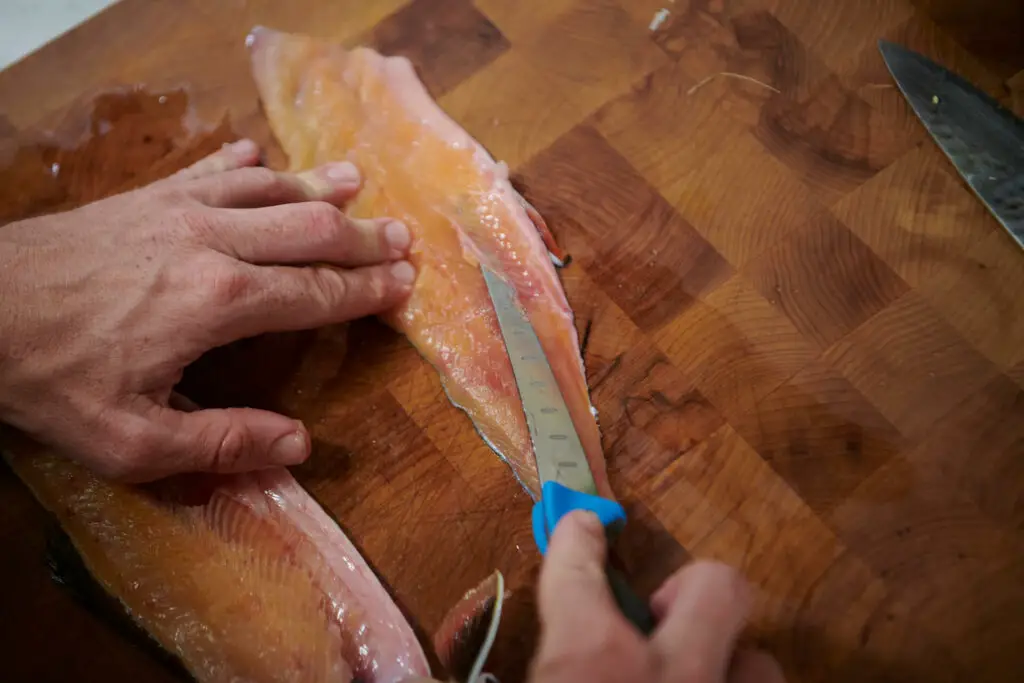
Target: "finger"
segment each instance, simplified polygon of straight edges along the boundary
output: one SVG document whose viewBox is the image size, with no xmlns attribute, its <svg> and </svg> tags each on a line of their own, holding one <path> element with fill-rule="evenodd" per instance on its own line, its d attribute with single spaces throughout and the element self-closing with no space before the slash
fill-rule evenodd
<svg viewBox="0 0 1024 683">
<path fill-rule="evenodd" d="M 169 394 L 168 403 L 172 408 L 181 411 L 190 412 L 195 411 L 200 409 L 200 406 L 190 399 L 177 391 L 173 391 Z"/>
<path fill-rule="evenodd" d="M 308 457 L 310 449 L 309 436 L 302 423 L 273 412 L 246 408 L 202 409 L 190 413 L 163 408 L 155 418 L 166 432 L 168 456 L 164 465 L 174 471 L 202 471 L 226 473 L 242 472 L 276 466 L 298 465 Z"/>
<path fill-rule="evenodd" d="M 607 544 L 603 528 L 596 516 L 588 512 L 575 511 L 562 518 L 553 532 L 545 558 L 539 582 L 539 614 L 548 638 L 555 642 L 570 641 L 591 630 L 601 621 L 617 616 L 616 607 L 606 579 L 604 568 L 606 558 Z"/>
<path fill-rule="evenodd" d="M 187 180 L 208 176 L 226 171 L 238 169 L 255 165 L 259 159 L 259 149 L 256 143 L 248 139 L 243 139 L 235 142 L 223 145 L 218 151 L 203 158 L 195 163 L 172 174 L 168 179 L 176 181 Z"/>
<path fill-rule="evenodd" d="M 727 680 L 730 683 L 785 683 L 785 679 L 781 668 L 775 659 L 767 653 L 756 651 L 745 650 L 735 653 Z"/>
<path fill-rule="evenodd" d="M 317 200 L 340 204 L 353 197 L 359 188 L 360 178 L 357 168 L 349 162 L 337 162 L 299 173 L 278 172 L 263 167 L 243 168 L 190 180 L 187 191 L 201 202 L 213 207 L 224 208 L 256 208 L 297 202 Z"/>
<path fill-rule="evenodd" d="M 222 316 L 224 342 L 269 332 L 300 330 L 326 326 L 384 312 L 396 306 L 408 296 L 415 278 L 415 269 L 408 261 L 399 261 L 388 265 L 377 265 L 345 270 L 324 266 L 293 267 L 285 266 L 248 266 L 249 279 Z"/>
<path fill-rule="evenodd" d="M 666 589 L 675 593 L 652 639 L 652 644 L 660 653 L 666 663 L 666 670 L 684 672 L 694 681 L 719 681 L 724 678 L 736 640 L 744 625 L 750 606 L 749 589 L 736 571 L 725 565 L 713 562 L 700 561 L 683 568 L 676 579 L 677 587 Z"/>
<path fill-rule="evenodd" d="M 302 202 L 252 210 L 234 209 L 220 211 L 220 223 L 216 229 L 220 248 L 235 258 L 256 264 L 275 264 L 325 262 L 348 266 L 370 265 L 403 258 L 408 252 L 412 237 L 405 225 L 390 219 L 355 219 L 347 217 L 336 207 L 326 202 Z"/>
<path fill-rule="evenodd" d="M 680 579 L 683 573 L 677 571 L 664 582 L 651 597 L 650 601 L 652 610 L 657 620 L 660 621 L 666 616 L 679 591 Z"/>
<path fill-rule="evenodd" d="M 540 577 L 538 608 L 543 629 L 541 643 L 533 667 L 533 680 L 613 680 L 608 674 L 616 672 L 636 672 L 642 680 L 653 680 L 653 662 L 642 636 L 619 612 L 608 584 L 605 572 L 607 545 L 603 527 L 592 513 L 577 511 L 563 517 L 554 530 Z"/>
<path fill-rule="evenodd" d="M 105 478 L 128 483 L 148 482 L 178 473 L 195 471 L 236 472 L 297 464 L 307 457 L 310 449 L 308 434 L 301 423 L 273 412 L 250 409 L 202 409 L 179 394 L 172 393 L 170 403 L 185 408 L 180 411 L 141 397 L 122 408 L 105 414 L 106 421 L 93 442 L 97 456 L 92 458 L 91 467 Z"/>
</svg>

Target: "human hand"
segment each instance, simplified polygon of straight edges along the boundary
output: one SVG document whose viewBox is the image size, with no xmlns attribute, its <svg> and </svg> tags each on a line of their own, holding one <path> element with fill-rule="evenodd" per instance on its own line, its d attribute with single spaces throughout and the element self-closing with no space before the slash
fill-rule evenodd
<svg viewBox="0 0 1024 683">
<path fill-rule="evenodd" d="M 250 409 L 178 410 L 188 402 L 173 391 L 186 366 L 212 348 L 261 333 L 312 328 L 381 312 L 399 303 L 410 292 L 416 271 L 405 259 L 411 238 L 405 226 L 387 219 L 349 220 L 335 206 L 356 194 L 360 178 L 352 164 L 334 164 L 296 175 L 256 167 L 258 148 L 250 141 L 240 141 L 157 183 L 70 211 L 0 226 L 0 419 L 81 461 L 104 477 L 141 482 L 185 470 L 231 471 L 300 463 L 309 455 L 309 436 L 301 423 L 273 412 Z"/>
<path fill-rule="evenodd" d="M 621 615 L 608 588 L 604 570 L 607 549 L 603 527 L 593 514 L 578 511 L 564 517 L 554 530 L 544 562 L 539 585 L 539 609 L 542 627 L 540 647 L 531 668 L 530 683 L 614 683 L 640 681 L 647 683 L 785 683 L 776 661 L 765 654 L 734 650 L 737 638 L 744 625 L 750 606 L 749 590 L 738 574 L 727 566 L 709 562 L 694 562 L 670 577 L 654 595 L 650 604 L 660 622 L 648 640 Z"/>
</svg>

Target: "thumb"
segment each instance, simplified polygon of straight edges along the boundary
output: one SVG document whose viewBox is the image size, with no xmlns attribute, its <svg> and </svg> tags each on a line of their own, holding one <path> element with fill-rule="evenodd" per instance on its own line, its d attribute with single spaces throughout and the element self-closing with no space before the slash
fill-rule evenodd
<svg viewBox="0 0 1024 683">
<path fill-rule="evenodd" d="M 595 515 L 584 511 L 574 511 L 561 519 L 553 532 L 540 577 L 538 610 L 542 621 L 552 640 L 578 639 L 580 633 L 587 632 L 596 619 L 601 619 L 607 614 L 615 614 L 615 604 L 605 576 L 606 540 L 603 527 Z"/>
<path fill-rule="evenodd" d="M 302 423 L 273 412 L 247 408 L 203 409 L 185 412 L 168 408 L 162 410 L 158 419 L 169 432 L 174 457 L 172 465 L 179 471 L 204 471 L 226 473 L 240 472 L 277 466 L 295 465 L 305 461 L 310 451 L 310 438 Z"/>
</svg>

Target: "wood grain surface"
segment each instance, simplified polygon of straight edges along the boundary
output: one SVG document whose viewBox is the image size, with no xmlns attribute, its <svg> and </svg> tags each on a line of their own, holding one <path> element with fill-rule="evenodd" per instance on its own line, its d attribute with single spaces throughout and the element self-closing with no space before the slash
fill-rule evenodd
<svg viewBox="0 0 1024 683">
<path fill-rule="evenodd" d="M 894 88 L 875 45 L 883 37 L 937 58 L 1024 114 L 1024 4 L 994 0 L 548 0 L 336 0 L 125 0 L 0 74 L 0 221 L 67 208 L 162 176 L 240 135 L 264 144 L 269 166 L 284 163 L 260 111 L 243 41 L 255 23 L 408 55 L 439 104 L 512 169 L 514 180 L 574 258 L 560 274 L 578 321 L 613 487 L 629 507 L 631 523 L 617 550 L 639 589 L 650 590 L 690 556 L 734 562 L 758 589 L 749 637 L 778 656 L 791 681 L 1010 681 L 1024 667 L 1024 256 L 959 179 Z M 314 455 L 295 475 L 341 522 L 422 634 L 429 634 L 460 595 L 498 567 L 515 590 L 491 664 L 504 682 L 520 680 L 537 637 L 532 592 L 539 561 L 528 527 L 530 500 L 443 393 L 436 375 L 404 340 L 369 319 L 348 329 L 268 336 L 216 350 L 189 369 L 184 389 L 204 404 L 271 406 L 306 421 L 315 439 Z M 13 475 L 0 469 L 0 656 L 4 681 L 176 681 L 174 675 L 50 581 L 43 557 L 45 515 Z M 670 17 L 653 32 L 648 23 L 663 5 Z"/>
</svg>

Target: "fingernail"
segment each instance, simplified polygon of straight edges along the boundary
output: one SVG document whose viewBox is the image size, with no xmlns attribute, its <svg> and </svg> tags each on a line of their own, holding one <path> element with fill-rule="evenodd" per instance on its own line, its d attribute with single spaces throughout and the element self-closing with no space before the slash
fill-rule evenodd
<svg viewBox="0 0 1024 683">
<path fill-rule="evenodd" d="M 405 253 L 411 242 L 411 235 L 407 227 L 401 222 L 394 221 L 387 224 L 385 228 L 385 239 L 393 254 L 397 256 Z"/>
<path fill-rule="evenodd" d="M 412 284 L 415 280 L 416 272 L 412 264 L 406 261 L 401 261 L 391 265 L 391 273 L 393 278 L 399 283 L 407 286 Z"/>
<path fill-rule="evenodd" d="M 353 185 L 358 184 L 360 177 L 358 170 L 355 165 L 349 162 L 340 162 L 327 165 L 324 173 L 328 179 L 333 182 L 342 185 Z"/>
<path fill-rule="evenodd" d="M 283 465 L 299 464 L 305 460 L 308 454 L 308 442 L 304 432 L 296 431 L 281 437 L 272 444 L 270 451 L 270 457 L 276 464 Z"/>
<path fill-rule="evenodd" d="M 249 139 L 244 139 L 231 143 L 229 147 L 230 152 L 239 156 L 247 156 L 256 153 L 257 149 L 257 146 L 255 142 Z"/>
</svg>

